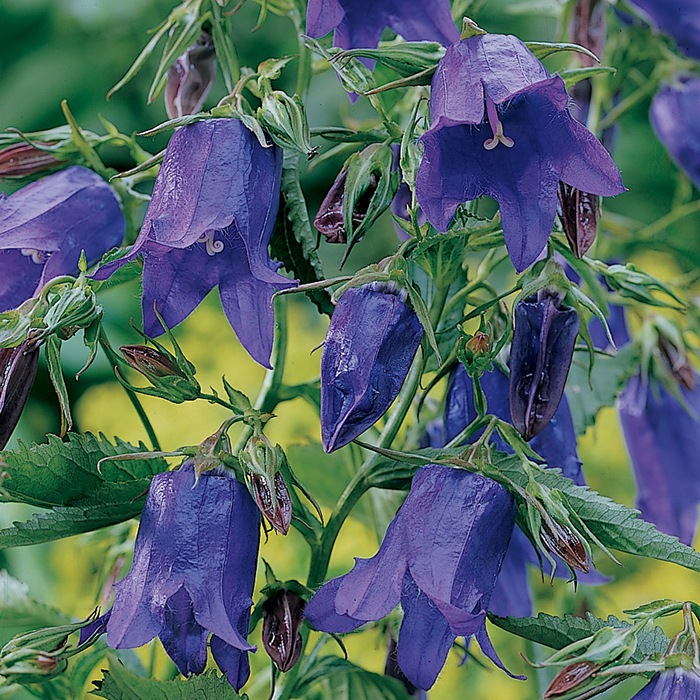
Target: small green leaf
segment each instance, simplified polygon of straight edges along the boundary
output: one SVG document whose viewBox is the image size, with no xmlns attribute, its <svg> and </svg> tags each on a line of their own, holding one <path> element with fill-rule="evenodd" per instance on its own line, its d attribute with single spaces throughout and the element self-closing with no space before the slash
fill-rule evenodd
<svg viewBox="0 0 700 700">
<path fill-rule="evenodd" d="M 554 53 L 564 51 L 574 51 L 585 55 L 593 59 L 597 62 L 599 58 L 589 50 L 579 45 L 571 43 L 528 42 L 524 42 L 528 49 L 540 60 Z"/>
<path fill-rule="evenodd" d="M 29 587 L 25 584 L 9 575 L 7 571 L 3 570 L 0 573 L 0 616 L 4 633 L 8 627 L 37 628 L 62 625 L 69 623 L 70 619 L 61 612 L 34 599 L 29 596 Z"/>
<path fill-rule="evenodd" d="M 219 676 L 213 669 L 199 676 L 169 681 L 163 681 L 138 677 L 127 670 L 113 655 L 108 654 L 109 670 L 103 671 L 103 680 L 93 682 L 97 688 L 91 691 L 90 695 L 113 700 L 204 700 L 233 700 L 247 697 L 238 695 L 233 689 L 224 676 Z"/>
<path fill-rule="evenodd" d="M 555 649 L 561 649 L 572 643 L 590 636 L 600 629 L 607 626 L 624 629 L 632 626 L 628 623 L 621 621 L 610 614 L 607 621 L 598 618 L 587 612 L 586 619 L 576 616 L 566 615 L 562 618 L 541 613 L 536 617 L 519 618 L 509 617 L 499 617 L 489 613 L 489 620 L 497 626 L 513 634 Z M 655 652 L 664 653 L 668 647 L 670 640 L 659 627 L 655 626 L 652 630 L 645 630 L 639 633 L 637 648 L 629 660 L 633 663 L 639 663 Z"/>
<path fill-rule="evenodd" d="M 559 74 L 563 80 L 567 89 L 568 90 L 582 80 L 591 78 L 599 75 L 612 74 L 616 74 L 616 69 L 608 66 L 599 66 L 601 67 L 579 68 L 562 71 Z"/>
</svg>

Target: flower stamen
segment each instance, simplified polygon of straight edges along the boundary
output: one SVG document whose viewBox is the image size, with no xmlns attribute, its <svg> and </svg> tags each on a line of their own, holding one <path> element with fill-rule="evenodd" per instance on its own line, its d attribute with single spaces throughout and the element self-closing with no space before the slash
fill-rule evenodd
<svg viewBox="0 0 700 700">
<path fill-rule="evenodd" d="M 493 133 L 493 137 L 485 140 L 483 145 L 486 150 L 493 150 L 500 143 L 509 148 L 514 147 L 514 140 L 504 135 L 502 122 L 499 120 L 496 106 L 489 96 L 485 96 L 488 121 Z"/>
<path fill-rule="evenodd" d="M 206 244 L 206 250 L 208 255 L 212 256 L 223 251 L 224 247 L 224 242 L 220 240 L 216 241 L 214 240 L 215 230 L 210 230 L 202 235 L 196 242 L 202 242 Z"/>
<path fill-rule="evenodd" d="M 45 252 L 35 249 L 28 248 L 24 248 L 20 250 L 21 254 L 28 257 L 31 257 L 32 261 L 37 264 L 44 264 L 49 256 Z"/>
</svg>

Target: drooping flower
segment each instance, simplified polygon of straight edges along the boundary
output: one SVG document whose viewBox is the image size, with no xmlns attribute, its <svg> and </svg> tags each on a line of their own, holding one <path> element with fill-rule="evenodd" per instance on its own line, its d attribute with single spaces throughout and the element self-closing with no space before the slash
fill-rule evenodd
<svg viewBox="0 0 700 700">
<path fill-rule="evenodd" d="M 109 185 L 93 171 L 81 166 L 72 166 L 28 185 L 8 196 L 0 192 L 0 312 L 16 307 L 32 296 L 50 280 L 58 276 L 76 273 L 81 252 L 84 251 L 88 264 L 95 263 L 105 252 L 121 243 L 125 232 L 125 221 L 118 200 Z"/>
<path fill-rule="evenodd" d="M 460 203 L 486 195 L 498 200 L 507 250 L 518 273 L 533 263 L 544 247 L 551 233 L 557 209 L 557 192 L 560 181 L 588 193 L 609 196 L 625 192 L 616 165 L 594 135 L 571 116 L 568 106 L 569 97 L 560 76 L 551 77 L 544 67 L 519 39 L 509 36 L 484 34 L 460 41 L 448 48 L 433 77 L 431 92 L 431 127 L 422 137 L 424 152 L 416 182 L 417 200 L 430 222 L 440 231 L 446 231 Z"/>
<path fill-rule="evenodd" d="M 557 293 L 544 289 L 518 303 L 515 309 L 515 323 L 511 347 L 509 392 L 510 414 L 515 427 L 525 439 L 529 440 L 543 430 L 555 414 L 562 397 L 572 359 L 575 342 L 579 327 L 579 317 L 575 309 L 562 305 L 561 298 Z"/>
<path fill-rule="evenodd" d="M 262 641 L 265 649 L 277 667 L 282 672 L 287 672 L 294 666 L 300 657 L 303 646 L 303 639 L 299 631 L 304 618 L 305 601 L 293 591 L 282 587 L 263 604 L 263 618 Z"/>
<path fill-rule="evenodd" d="M 695 375 L 696 387 L 691 390 L 679 384 L 678 389 L 688 406 L 684 406 L 668 390 L 636 375 L 630 379 L 618 402 L 618 411 L 625 441 L 637 484 L 637 505 L 644 519 L 653 523 L 663 532 L 676 536 L 685 544 L 692 545 L 698 522 L 698 504 L 700 500 L 700 453 L 697 448 L 700 441 L 700 379 Z"/>
<path fill-rule="evenodd" d="M 423 328 L 415 312 L 407 305 L 399 292 L 386 285 L 372 284 L 349 289 L 342 295 L 335 308 L 325 340 L 321 363 L 321 425 L 323 446 L 328 453 L 347 444 L 376 422 L 387 410 L 397 396 L 406 377 L 423 335 Z"/>
<path fill-rule="evenodd" d="M 154 311 L 154 304 L 169 328 L 177 325 L 195 309 L 213 287 L 218 286 L 224 312 L 242 345 L 257 362 L 268 368 L 273 341 L 274 319 L 272 300 L 274 292 L 297 285 L 276 272 L 280 265 L 269 258 L 268 247 L 278 207 L 282 158 L 281 150 L 274 145 L 264 149 L 253 134 L 237 119 L 212 119 L 179 128 L 169 142 L 140 234 L 128 255 L 99 269 L 94 278 L 104 279 L 141 253 L 144 259 L 142 304 L 145 333 L 152 337 L 162 334 L 163 329 Z"/>
<path fill-rule="evenodd" d="M 183 674 L 202 673 L 206 663 L 208 636 L 212 634 L 210 645 L 214 659 L 236 691 L 244 684 L 249 674 L 247 652 L 256 650 L 246 641 L 259 544 L 259 513 L 245 486 L 234 479 L 205 472 L 195 484 L 193 462 L 188 462 L 178 471 L 158 474 L 153 478 L 139 526 L 131 571 L 115 588 L 115 599 L 106 626 L 108 644 L 115 649 L 139 647 L 158 636 L 167 652 Z"/>
<path fill-rule="evenodd" d="M 687 670 L 681 666 L 663 671 L 654 675 L 648 684 L 633 696 L 632 700 L 700 700 L 700 676 L 695 669 Z"/>
<path fill-rule="evenodd" d="M 650 111 L 650 121 L 656 134 L 679 166 L 693 182 L 700 189 L 700 118 L 700 78 L 684 76 L 676 79 L 673 85 L 664 84 L 653 99 Z"/>
<path fill-rule="evenodd" d="M 455 638 L 475 635 L 484 653 L 502 667 L 486 633 L 485 616 L 489 600 L 512 530 L 514 519 L 513 500 L 503 487 L 479 475 L 436 465 L 429 465 L 417 471 L 410 493 L 389 527 L 378 553 L 372 559 L 357 559 L 351 572 L 324 585 L 306 606 L 305 616 L 321 631 L 340 633 L 352 631 L 366 622 L 386 617 L 400 601 L 404 614 L 398 638 L 397 663 L 407 679 L 418 688 L 428 689 L 434 684 Z"/>
<path fill-rule="evenodd" d="M 216 57 L 215 48 L 212 37 L 207 31 L 201 30 L 200 38 L 182 54 L 168 70 L 166 86 L 164 95 L 166 110 L 170 119 L 196 113 L 200 110 L 216 78 Z"/>
<path fill-rule="evenodd" d="M 34 382 L 37 370 L 39 357 L 39 348 L 25 340 L 22 344 L 12 348 L 0 348 L 0 449 L 4 448 L 18 422 Z"/>
<path fill-rule="evenodd" d="M 377 48 L 384 28 L 388 27 L 408 41 L 435 41 L 447 46 L 459 39 L 459 33 L 451 16 L 449 0 L 308 0 L 306 34 L 313 38 L 319 38 L 334 30 L 334 45 L 344 49 L 363 48 Z"/>
<path fill-rule="evenodd" d="M 682 52 L 693 59 L 700 60 L 700 5 L 694 0 L 630 0 L 630 4 L 639 9 L 653 26 L 672 37 Z"/>
</svg>

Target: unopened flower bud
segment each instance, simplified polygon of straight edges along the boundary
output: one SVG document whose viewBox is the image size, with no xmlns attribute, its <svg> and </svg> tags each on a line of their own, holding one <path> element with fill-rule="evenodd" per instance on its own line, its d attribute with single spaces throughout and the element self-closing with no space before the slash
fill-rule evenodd
<svg viewBox="0 0 700 700">
<path fill-rule="evenodd" d="M 569 35 L 572 42 L 584 47 L 599 57 L 601 56 L 605 45 L 606 35 L 606 27 L 605 6 L 603 0 L 576 0 L 573 9 L 569 25 Z M 583 66 L 589 68 L 595 65 L 595 61 L 591 57 L 578 52 L 577 57 Z"/>
<path fill-rule="evenodd" d="M 572 664 L 559 671 L 547 688 L 543 696 L 544 700 L 549 698 L 561 696 L 576 688 L 588 679 L 600 668 L 601 664 L 597 664 L 590 661 L 580 661 Z"/>
<path fill-rule="evenodd" d="M 554 416 L 563 394 L 579 327 L 579 317 L 574 309 L 561 304 L 561 297 L 556 293 L 545 289 L 516 305 L 514 333 L 511 346 L 509 392 L 510 411 L 513 424 L 525 439 L 529 440 L 541 432 Z"/>
<path fill-rule="evenodd" d="M 556 529 L 552 529 L 547 521 L 543 519 L 540 534 L 541 541 L 548 550 L 562 559 L 569 567 L 588 573 L 590 569 L 587 552 L 579 537 L 566 525 L 551 520 Z"/>
<path fill-rule="evenodd" d="M 58 159 L 50 153 L 23 142 L 0 149 L 0 179 L 22 178 L 59 167 L 67 162 Z"/>
<path fill-rule="evenodd" d="M 308 161 L 317 154 L 319 147 L 313 147 L 310 142 L 311 136 L 303 102 L 297 95 L 290 97 L 282 91 L 272 90 L 263 95 L 261 106 L 257 113 L 259 120 L 279 146 L 296 150 L 306 155 Z"/>
<path fill-rule="evenodd" d="M 416 314 L 405 302 L 403 296 L 386 285 L 374 283 L 346 290 L 337 304 L 328 329 L 321 362 L 321 425 L 323 446 L 326 452 L 331 452 L 347 444 L 377 421 L 385 413 L 400 391 L 423 335 L 423 328 Z"/>
<path fill-rule="evenodd" d="M 0 659 L 0 677 L 4 678 L 7 683 L 15 683 L 22 684 L 39 683 L 50 680 L 64 672 L 67 667 L 67 660 L 56 657 L 49 653 L 29 648 L 20 650 L 4 655 Z"/>
<path fill-rule="evenodd" d="M 170 358 L 158 350 L 142 345 L 122 345 L 120 350 L 129 364 L 135 369 L 146 376 L 161 377 L 172 376 L 185 377 L 185 375 Z"/>
<path fill-rule="evenodd" d="M 598 196 L 584 192 L 560 181 L 558 193 L 561 211 L 560 220 L 571 249 L 575 256 L 580 259 L 590 248 L 595 240 L 597 229 L 600 206 Z"/>
<path fill-rule="evenodd" d="M 487 333 L 479 331 L 471 338 L 466 343 L 466 347 L 473 355 L 482 355 L 488 353 L 490 349 L 490 339 Z"/>
<path fill-rule="evenodd" d="M 263 604 L 263 621 L 262 638 L 263 646 L 279 670 L 285 672 L 291 669 L 299 658 L 302 650 L 303 640 L 299 630 L 304 618 L 303 614 L 306 603 L 300 596 L 290 590 L 284 588 L 279 590 Z"/>
<path fill-rule="evenodd" d="M 165 92 L 165 104 L 167 113 L 170 119 L 199 112 L 215 80 L 216 74 L 216 58 L 215 47 L 211 35 L 203 29 L 198 40 L 183 53 L 168 70 Z"/>
<path fill-rule="evenodd" d="M 0 348 L 0 450 L 5 447 L 21 415 L 36 375 L 40 350 L 26 341 L 16 347 L 10 348 Z"/>
</svg>

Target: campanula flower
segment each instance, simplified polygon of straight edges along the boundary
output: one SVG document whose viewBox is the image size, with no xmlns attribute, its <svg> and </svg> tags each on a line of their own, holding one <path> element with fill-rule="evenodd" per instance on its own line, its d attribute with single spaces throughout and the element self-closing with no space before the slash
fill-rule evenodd
<svg viewBox="0 0 700 700">
<path fill-rule="evenodd" d="M 245 486 L 234 479 L 205 472 L 195 484 L 193 462 L 188 462 L 178 471 L 158 474 L 153 478 L 138 530 L 132 567 L 128 575 L 116 585 L 114 603 L 106 625 L 107 643 L 114 649 L 140 647 L 158 635 L 165 649 L 183 674 L 203 672 L 206 663 L 207 639 L 212 633 L 210 646 L 215 660 L 237 691 L 250 675 L 246 651 L 256 651 L 246 640 L 258 552 L 260 515 Z"/>
<path fill-rule="evenodd" d="M 558 76 L 553 77 L 519 39 L 511 36 L 484 34 L 460 41 L 448 48 L 433 77 L 431 92 L 431 127 L 421 138 L 425 150 L 416 181 L 417 200 L 429 220 L 439 231 L 446 231 L 459 204 L 486 195 L 498 200 L 507 250 L 518 273 L 533 263 L 543 249 L 552 230 L 557 210 L 557 192 L 560 181 L 587 193 L 608 196 L 626 191 L 614 162 L 592 133 L 574 119 L 569 112 L 569 99 L 563 80 Z"/>
<path fill-rule="evenodd" d="M 154 311 L 154 304 L 169 328 L 179 324 L 197 307 L 211 289 L 217 285 L 225 314 L 242 345 L 257 362 L 268 368 L 273 341 L 274 319 L 272 299 L 274 292 L 297 285 L 276 272 L 280 265 L 269 258 L 268 249 L 278 207 L 282 159 L 282 150 L 274 145 L 263 148 L 255 136 L 237 119 L 212 119 L 179 128 L 169 142 L 140 233 L 128 256 L 102 266 L 94 275 L 96 279 L 105 279 L 139 254 L 144 258 L 142 304 L 145 334 L 155 338 L 163 329 Z"/>
<path fill-rule="evenodd" d="M 449 0 L 308 0 L 306 34 L 313 38 L 319 38 L 334 30 L 334 45 L 345 49 L 378 47 L 383 30 L 387 26 L 408 41 L 435 41 L 447 46 L 459 39 L 459 33 L 451 16 Z"/>
<path fill-rule="evenodd" d="M 545 289 L 519 302 L 515 309 L 515 320 L 513 338 L 511 343 L 509 396 L 510 412 L 513 424 L 525 439 L 529 440 L 543 430 L 554 415 L 561 400 L 572 359 L 576 337 L 579 329 L 579 315 L 573 308 L 562 305 L 560 296 L 555 292 Z"/>
<path fill-rule="evenodd" d="M 351 572 L 324 585 L 307 605 L 305 615 L 318 630 L 336 633 L 350 632 L 367 622 L 386 617 L 400 601 L 404 615 L 398 638 L 397 660 L 400 669 L 415 687 L 427 689 L 434 684 L 456 637 L 475 635 L 483 652 L 502 668 L 486 632 L 485 617 L 489 599 L 512 531 L 515 513 L 512 498 L 500 485 L 479 475 L 438 465 L 429 465 L 416 472 L 410 492 L 388 529 L 378 553 L 372 559 L 357 559 Z"/>
<path fill-rule="evenodd" d="M 636 375 L 630 379 L 618 402 L 618 411 L 625 441 L 637 483 L 637 505 L 644 519 L 653 523 L 663 532 L 676 536 L 685 544 L 692 545 L 698 522 L 698 504 L 700 500 L 700 453 L 697 448 L 700 441 L 700 380 L 697 375 L 695 388 L 691 390 L 679 384 L 678 389 L 686 403 L 686 408 L 664 387 Z"/>
<path fill-rule="evenodd" d="M 654 675 L 648 684 L 633 696 L 632 700 L 700 700 L 700 677 L 696 669 L 688 670 L 680 666 L 673 669 L 668 669 Z"/>
<path fill-rule="evenodd" d="M 423 335 L 423 328 L 416 314 L 406 303 L 403 295 L 386 284 L 374 283 L 360 287 L 351 288 L 342 295 L 336 306 L 326 335 L 321 362 L 321 429 L 324 448 L 328 453 L 347 444 L 376 422 L 387 410 L 397 396 L 406 377 Z"/>
<path fill-rule="evenodd" d="M 632 5 L 642 12 L 646 19 L 660 31 L 671 36 L 683 53 L 692 58 L 700 61 L 700 5 L 694 0 L 629 0 Z"/>
<path fill-rule="evenodd" d="M 118 201 L 110 186 L 97 174 L 83 166 L 72 166 L 25 186 L 9 196 L 0 192 L 0 312 L 16 307 L 39 291 L 50 280 L 59 276 L 77 273 L 80 254 L 84 250 L 88 264 L 95 263 L 108 250 L 121 244 L 125 230 L 125 220 Z"/>
<path fill-rule="evenodd" d="M 0 348 L 0 449 L 4 448 L 18 422 L 34 382 L 37 370 L 39 357 L 39 346 L 25 341 L 18 346 L 11 348 Z"/>
<path fill-rule="evenodd" d="M 664 84 L 653 99 L 650 111 L 650 121 L 656 134 L 679 166 L 693 182 L 700 189 L 700 118 L 700 78 L 685 76 L 676 79 L 673 85 Z"/>
</svg>

